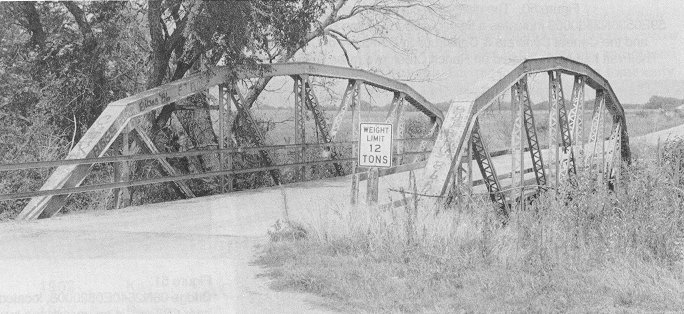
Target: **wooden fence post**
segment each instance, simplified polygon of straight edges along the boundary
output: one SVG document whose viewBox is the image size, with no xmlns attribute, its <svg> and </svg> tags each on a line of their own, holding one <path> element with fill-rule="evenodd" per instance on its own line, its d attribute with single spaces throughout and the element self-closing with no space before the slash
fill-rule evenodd
<svg viewBox="0 0 684 314">
<path fill-rule="evenodd" d="M 373 167 L 369 169 L 367 180 L 366 201 L 367 205 L 376 205 L 378 202 L 378 197 L 379 175 L 377 167 Z"/>
<path fill-rule="evenodd" d="M 359 181 L 358 166 L 354 164 L 352 171 L 351 181 L 351 185 L 350 204 L 352 205 L 356 205 L 358 200 L 358 189 Z"/>
</svg>

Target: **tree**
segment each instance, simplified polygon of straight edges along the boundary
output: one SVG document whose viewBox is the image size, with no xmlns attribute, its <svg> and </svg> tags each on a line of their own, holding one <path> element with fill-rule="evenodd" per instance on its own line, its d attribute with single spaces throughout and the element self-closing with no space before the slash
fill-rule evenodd
<svg viewBox="0 0 684 314">
<path fill-rule="evenodd" d="M 131 6 L 124 2 L 96 2 L 80 5 L 73 2 L 57 3 L 22 2 L 2 4 L 6 14 L 10 14 L 21 28 L 17 29 L 19 36 L 3 43 L 5 53 L 0 56 L 3 66 L 16 76 L 9 84 L 20 78 L 21 101 L 12 101 L 8 103 L 15 113 L 30 115 L 38 112 L 47 113 L 52 123 L 72 135 L 72 140 L 77 141 L 82 133 L 93 123 L 108 102 L 127 96 L 130 77 L 123 76 L 129 69 L 127 63 L 130 55 L 138 55 L 120 42 L 127 42 L 121 33 L 132 22 Z M 23 40 L 27 34 L 30 39 L 19 49 L 8 48 Z M 16 87 L 3 86 L 2 90 L 18 95 Z"/>
<path fill-rule="evenodd" d="M 136 48 L 138 41 L 130 30 L 138 24 L 130 22 L 135 18 L 135 8 L 131 3 L 119 2 L 95 2 L 83 4 L 50 2 L 5 2 L 0 4 L 1 28 L 0 55 L 0 123 L 4 128 L 0 156 L 4 162 L 11 162 L 62 159 L 87 128 L 94 122 L 106 104 L 136 91 L 137 80 L 130 70 L 134 68 L 139 69 L 140 50 Z M 0 183 L 0 188 L 10 192 L 39 186 L 49 173 L 48 168 L 7 174 Z M 23 205 L 22 201 L 0 204 L 0 210 L 14 211 Z M 78 195 L 76 199 L 83 199 L 88 196 Z"/>
<path fill-rule="evenodd" d="M 286 62 L 291 60 L 315 39 L 333 39 L 351 64 L 347 49 L 359 49 L 366 41 L 392 42 L 384 36 L 388 24 L 401 22 L 428 30 L 406 13 L 417 9 L 435 13 L 436 3 L 425 4 L 417 0 L 373 0 L 352 2 L 348 0 L 246 1 L 150 0 L 146 2 L 30 2 L 0 4 L 0 15 L 5 18 L 0 47 L 0 61 L 4 69 L 0 73 L 0 106 L 4 113 L 0 119 L 13 119 L 13 125 L 32 125 L 32 117 L 47 117 L 47 123 L 59 130 L 67 143 L 72 146 L 94 121 L 109 102 L 179 79 L 190 73 L 220 64 L 231 66 L 248 66 L 258 63 Z M 180 148 L 179 137 L 189 138 L 193 147 L 209 147 L 216 144 L 205 95 L 197 95 L 183 101 L 208 110 L 179 111 L 176 104 L 165 106 L 157 116 L 148 118 L 148 131 L 159 145 L 172 150 Z M 189 172 L 188 164 L 204 172 L 216 167 L 216 161 L 208 157 L 177 165 Z M 246 96 L 247 104 L 250 108 L 269 80 L 261 78 L 251 86 Z"/>
<path fill-rule="evenodd" d="M 301 38 L 298 44 L 282 47 L 277 41 L 269 40 L 268 32 L 260 44 L 263 52 L 267 57 L 264 61 L 271 63 L 288 62 L 314 39 L 320 38 L 326 41 L 329 37 L 334 40 L 343 52 L 348 65 L 353 67 L 346 46 L 359 50 L 362 44 L 370 41 L 392 46 L 398 46 L 386 34 L 389 26 L 398 23 L 418 28 L 430 34 L 448 40 L 452 40 L 430 30 L 417 19 L 408 17 L 408 13 L 422 12 L 437 16 L 442 21 L 447 18 L 439 13 L 445 8 L 437 1 L 403 0 L 383 0 L 361 1 L 336 0 L 329 2 L 325 12 L 306 32 L 301 34 Z M 264 89 L 271 78 L 264 78 L 259 80 L 251 87 L 246 97 L 247 104 L 251 107 L 258 96 Z"/>
<path fill-rule="evenodd" d="M 361 43 L 372 40 L 379 41 L 385 39 L 383 22 L 394 19 L 404 21 L 421 28 L 419 24 L 404 16 L 403 11 L 419 8 L 433 11 L 437 3 L 424 4 L 414 0 L 375 1 L 351 3 L 346 0 L 293 1 L 289 2 L 257 1 L 246 2 L 240 1 L 217 2 L 192 0 L 185 1 L 153 0 L 148 3 L 147 17 L 149 25 L 152 67 L 148 81 L 148 89 L 164 82 L 182 78 L 190 69 L 214 66 L 220 61 L 229 66 L 246 66 L 257 63 L 285 62 L 290 60 L 314 39 L 332 37 L 342 49 L 348 61 L 345 43 L 357 49 Z M 208 147 L 215 144 L 216 140 L 208 110 L 178 111 L 176 103 L 164 107 L 154 119 L 150 118 L 149 131 L 154 139 L 163 130 L 174 114 L 183 126 L 183 130 L 165 130 L 185 133 L 194 147 Z M 246 96 L 246 106 L 250 107 L 269 82 L 269 78 L 262 78 L 251 86 Z M 215 156 L 202 156 L 199 161 L 195 160 L 194 166 L 202 171 L 218 169 L 218 161 Z M 358 29 L 352 28 L 345 31 L 335 29 L 331 26 L 360 17 Z M 209 102 L 200 95 L 189 99 L 195 107 L 207 107 Z M 173 138 L 168 133 L 160 138 Z"/>
</svg>

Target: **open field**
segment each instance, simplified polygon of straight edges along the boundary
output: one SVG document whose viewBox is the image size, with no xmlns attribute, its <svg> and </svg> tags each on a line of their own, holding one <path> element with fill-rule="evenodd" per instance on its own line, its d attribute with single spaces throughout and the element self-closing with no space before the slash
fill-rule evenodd
<svg viewBox="0 0 684 314">
<path fill-rule="evenodd" d="M 276 123 L 273 127 L 267 131 L 268 140 L 275 143 L 293 143 L 294 131 L 293 108 L 284 108 L 277 110 L 255 110 L 255 117 L 262 121 L 271 121 Z M 428 132 L 427 126 L 429 119 L 423 114 L 419 112 L 404 112 L 406 123 L 414 127 L 408 132 L 406 132 L 406 136 L 415 137 L 425 136 L 421 132 Z M 343 120 L 337 135 L 336 141 L 352 141 L 352 120 L 351 113 L 347 112 Z M 377 111 L 363 111 L 361 117 L 361 122 L 385 122 L 387 112 Z M 306 128 L 307 142 L 316 142 L 316 134 L 313 119 L 306 120 Z M 331 126 L 333 118 L 337 115 L 336 111 L 323 111 Z"/>
<path fill-rule="evenodd" d="M 674 111 L 646 110 L 628 110 L 626 114 L 627 125 L 630 136 L 634 137 L 676 126 L 684 122 L 684 112 Z M 491 151 L 508 148 L 510 141 L 510 131 L 513 125 L 510 110 L 499 110 L 494 108 L 486 111 L 480 118 L 483 135 Z M 294 135 L 293 123 L 293 112 L 292 107 L 274 110 L 257 110 L 256 115 L 260 120 L 276 122 L 273 128 L 266 133 L 272 143 L 292 143 Z M 420 137 L 430 130 L 427 127 L 428 119 L 421 112 L 406 112 L 406 121 L 413 127 L 405 133 L 407 137 Z M 539 139 L 541 143 L 548 143 L 548 110 L 535 109 L 534 114 Z M 347 113 L 340 129 L 337 140 L 342 141 L 351 140 L 351 115 Z M 386 113 L 380 111 L 362 112 L 362 122 L 384 122 Z M 583 115 L 584 121 L 584 138 L 588 138 L 591 125 L 591 110 L 585 110 Z M 314 142 L 316 133 L 312 121 L 307 121 L 307 141 Z M 611 121 L 610 116 L 606 114 L 606 123 L 604 123 L 604 133 L 607 138 L 610 134 Z M 337 112 L 333 111 L 325 111 L 326 116 L 330 122 Z"/>
</svg>

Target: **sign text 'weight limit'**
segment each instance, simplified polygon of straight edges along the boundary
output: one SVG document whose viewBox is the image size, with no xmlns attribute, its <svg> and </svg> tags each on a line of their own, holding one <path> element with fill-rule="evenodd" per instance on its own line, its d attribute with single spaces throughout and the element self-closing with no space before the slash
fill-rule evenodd
<svg viewBox="0 0 684 314">
<path fill-rule="evenodd" d="M 362 167 L 391 167 L 392 158 L 392 124 L 376 123 L 360 123 L 359 154 L 358 165 Z"/>
</svg>

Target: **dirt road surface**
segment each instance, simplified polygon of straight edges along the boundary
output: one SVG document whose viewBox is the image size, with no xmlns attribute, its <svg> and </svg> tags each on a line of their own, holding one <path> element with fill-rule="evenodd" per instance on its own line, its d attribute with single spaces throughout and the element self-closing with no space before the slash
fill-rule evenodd
<svg viewBox="0 0 684 314">
<path fill-rule="evenodd" d="M 662 142 L 669 138 L 672 138 L 676 136 L 684 137 L 684 124 L 677 126 L 667 129 L 651 133 L 629 139 L 631 145 L 637 144 L 641 144 L 656 145 L 659 139 Z"/>
<path fill-rule="evenodd" d="M 0 313 L 7 311 L 36 312 L 70 312 L 221 313 L 317 313 L 329 311 L 319 298 L 305 294 L 273 291 L 269 287 L 269 280 L 260 275 L 265 271 L 253 263 L 258 246 L 267 242 L 267 228 L 283 215 L 285 200 L 295 213 L 297 208 L 315 208 L 341 202 L 342 198 L 329 193 L 330 188 L 341 184 L 346 186 L 346 181 L 338 179 L 327 183 L 317 183 L 313 189 L 301 184 L 278 189 L 265 189 L 108 211 L 90 211 L 32 222 L 12 222 L 0 224 Z"/>
</svg>

